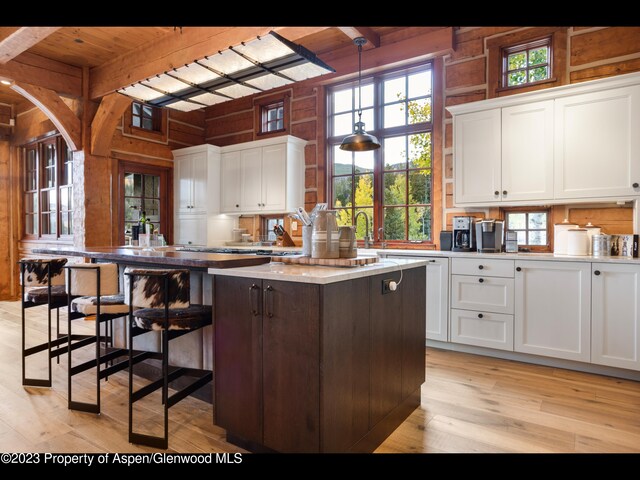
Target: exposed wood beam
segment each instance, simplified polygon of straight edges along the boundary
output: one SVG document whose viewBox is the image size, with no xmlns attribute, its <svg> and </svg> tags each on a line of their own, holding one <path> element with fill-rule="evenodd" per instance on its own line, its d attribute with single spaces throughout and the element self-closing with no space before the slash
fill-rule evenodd
<svg viewBox="0 0 640 480">
<path fill-rule="evenodd" d="M 81 121 L 55 91 L 27 83 L 17 82 L 10 87 L 15 91 L 21 94 L 39 108 L 52 122 L 60 132 L 66 141 L 69 148 L 74 151 L 80 150 L 82 146 L 81 127 Z"/>
<path fill-rule="evenodd" d="M 59 29 L 61 27 L 21 27 L 0 41 L 0 64 L 4 64 L 30 48 Z"/>
<path fill-rule="evenodd" d="M 300 38 L 328 28 L 329 27 L 185 27 L 182 32 L 177 30 L 169 33 L 162 38 L 143 45 L 91 70 L 90 79 L 90 98 L 94 100 L 118 89 L 152 76 L 194 61 L 245 41 L 249 41 L 259 35 L 264 35 L 273 30 L 289 40 L 294 42 Z"/>
<path fill-rule="evenodd" d="M 132 100 L 125 96 L 117 93 L 113 93 L 103 97 L 97 112 L 91 124 L 91 151 L 92 155 L 101 156 L 109 156 L 113 135 L 117 125 L 123 114 L 130 105 Z"/>
<path fill-rule="evenodd" d="M 0 76 L 19 83 L 24 82 L 53 90 L 61 94 L 65 94 L 74 97 L 80 97 L 82 94 L 81 86 L 82 72 L 81 68 L 69 65 L 26 52 L 25 52 L 5 64 L 0 64 Z"/>
<path fill-rule="evenodd" d="M 363 49 L 372 48 L 378 48 L 380 45 L 380 37 L 374 30 L 369 27 L 338 27 L 344 34 L 353 40 L 358 37 L 363 37 L 369 42 L 363 46 Z"/>
</svg>

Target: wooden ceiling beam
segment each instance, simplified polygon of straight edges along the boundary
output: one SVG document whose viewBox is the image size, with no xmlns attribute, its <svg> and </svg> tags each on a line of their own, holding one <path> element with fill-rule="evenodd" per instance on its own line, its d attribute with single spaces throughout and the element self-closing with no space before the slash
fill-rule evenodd
<svg viewBox="0 0 640 480">
<path fill-rule="evenodd" d="M 40 56 L 25 52 L 5 64 L 0 64 L 0 77 L 16 82 L 24 82 L 53 90 L 59 93 L 74 97 L 80 97 L 82 94 L 82 69 Z"/>
<path fill-rule="evenodd" d="M 91 70 L 90 75 L 90 99 L 96 99 L 151 76 L 179 67 L 243 42 L 268 33 L 272 29 L 289 40 L 294 42 L 300 38 L 320 31 L 329 27 L 185 27 L 182 31 L 176 30 L 159 39 L 143 45 Z"/>
<path fill-rule="evenodd" d="M 59 29 L 61 27 L 20 27 L 0 41 L 0 64 L 5 64 L 41 41 Z"/>
<path fill-rule="evenodd" d="M 82 146 L 82 134 L 81 121 L 55 91 L 32 84 L 20 82 L 15 82 L 10 88 L 26 98 L 41 110 L 52 122 L 60 132 L 66 141 L 69 148 L 74 151 L 80 150 Z"/>
<path fill-rule="evenodd" d="M 92 155 L 101 156 L 109 156 L 114 132 L 124 113 L 131 104 L 132 100 L 130 98 L 118 93 L 112 93 L 103 97 L 97 112 L 91 124 L 91 151 Z"/>
<path fill-rule="evenodd" d="M 379 48 L 380 44 L 380 37 L 372 28 L 368 27 L 339 27 L 337 28 L 352 40 L 359 37 L 363 37 L 367 40 L 367 44 L 363 45 L 363 49 Z"/>
</svg>

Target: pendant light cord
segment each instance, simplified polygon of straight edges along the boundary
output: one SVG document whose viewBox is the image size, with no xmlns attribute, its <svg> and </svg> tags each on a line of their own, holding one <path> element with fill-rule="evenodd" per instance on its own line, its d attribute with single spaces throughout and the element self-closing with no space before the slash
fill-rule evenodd
<svg viewBox="0 0 640 480">
<path fill-rule="evenodd" d="M 361 60 L 362 46 L 360 43 L 358 46 L 358 56 L 359 60 L 358 69 L 359 74 L 358 79 L 359 103 L 358 114 L 359 118 L 359 122 L 361 122 L 362 109 L 361 106 L 361 75 L 362 71 L 361 64 Z"/>
</svg>

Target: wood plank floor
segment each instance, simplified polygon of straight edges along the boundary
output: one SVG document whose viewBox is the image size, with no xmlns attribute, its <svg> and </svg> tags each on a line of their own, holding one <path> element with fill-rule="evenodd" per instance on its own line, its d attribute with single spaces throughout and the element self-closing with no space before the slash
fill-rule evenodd
<svg viewBox="0 0 640 480">
<path fill-rule="evenodd" d="M 427 382 L 422 387 L 422 405 L 378 448 L 379 452 L 640 452 L 640 383 L 626 380 L 490 358 L 474 355 L 429 349 L 426 355 Z M 66 357 L 53 366 L 54 388 L 25 388 L 21 386 L 20 367 L 20 302 L 0 302 L 0 452 L 150 452 L 155 450 L 130 444 L 127 440 L 127 373 L 119 373 L 102 382 L 102 415 L 95 415 L 67 410 Z M 170 410 L 170 452 L 242 452 L 239 448 L 225 442 L 225 431 L 213 424 L 211 405 L 188 397 Z M 143 427 L 159 433 L 161 414 L 159 398 L 153 395 L 136 405 L 135 416 Z M 35 341 L 41 341 L 46 330 L 46 308 L 30 309 L 28 335 Z M 77 394 L 88 398 L 94 394 L 93 378 L 88 374 L 78 379 Z M 74 332 L 94 329 L 93 322 L 75 321 Z M 44 356 L 31 363 L 44 363 Z"/>
</svg>

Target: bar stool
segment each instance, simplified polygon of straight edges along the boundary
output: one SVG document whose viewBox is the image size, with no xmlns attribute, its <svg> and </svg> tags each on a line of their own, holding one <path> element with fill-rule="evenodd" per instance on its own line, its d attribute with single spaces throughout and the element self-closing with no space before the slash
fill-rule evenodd
<svg viewBox="0 0 640 480">
<path fill-rule="evenodd" d="M 125 285 L 129 284 L 127 301 L 129 305 L 129 334 L 131 339 L 137 331 L 159 331 L 161 335 L 161 352 L 135 352 L 131 344 L 129 351 L 129 442 L 164 449 L 168 448 L 168 412 L 171 407 L 212 380 L 213 374 L 211 370 L 176 367 L 169 365 L 169 341 L 201 328 L 212 323 L 212 306 L 191 305 L 189 301 L 190 293 L 189 270 L 161 270 L 137 269 L 128 267 L 125 271 Z M 133 432 L 133 403 L 162 388 L 162 400 L 164 407 L 164 433 L 162 437 Z M 139 354 L 162 361 L 162 377 L 135 391 L 133 389 L 133 368 Z M 195 377 L 193 382 L 169 396 L 169 384 L 182 376 Z"/>
<path fill-rule="evenodd" d="M 27 258 L 19 260 L 20 270 L 22 321 L 22 386 L 52 387 L 52 375 L 51 358 L 56 357 L 59 364 L 59 356 L 66 352 L 66 347 L 59 346 L 68 342 L 67 334 L 60 334 L 60 321 L 59 308 L 67 306 L 67 296 L 64 285 L 63 267 L 67 262 L 67 258 L 42 258 L 32 259 Z M 48 327 L 47 332 L 47 342 L 26 348 L 26 310 L 33 307 L 47 305 Z M 44 379 L 28 378 L 26 374 L 26 359 L 31 355 L 47 350 L 48 364 L 48 377 Z M 54 308 L 56 312 L 56 338 L 52 340 L 51 329 L 52 325 L 51 312 Z"/>
<path fill-rule="evenodd" d="M 69 347 L 68 378 L 68 409 L 100 414 L 100 380 L 128 367 L 128 362 L 124 360 L 114 364 L 115 360 L 128 354 L 128 348 L 113 348 L 112 333 L 112 319 L 126 316 L 130 308 L 124 303 L 124 294 L 119 293 L 118 265 L 113 263 L 93 263 L 67 266 L 66 290 L 68 295 L 68 330 L 70 334 L 72 320 L 95 315 L 95 333 L 73 343 L 75 336 L 70 336 Z M 73 377 L 92 368 L 96 368 L 96 403 L 74 401 L 72 394 Z M 73 366 L 72 351 L 95 343 L 95 357 Z M 101 326 L 105 326 L 103 335 Z M 104 351 L 100 345 L 104 344 Z"/>
</svg>

